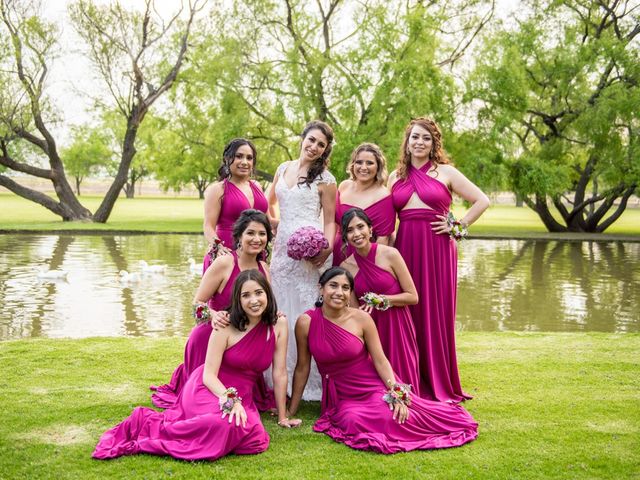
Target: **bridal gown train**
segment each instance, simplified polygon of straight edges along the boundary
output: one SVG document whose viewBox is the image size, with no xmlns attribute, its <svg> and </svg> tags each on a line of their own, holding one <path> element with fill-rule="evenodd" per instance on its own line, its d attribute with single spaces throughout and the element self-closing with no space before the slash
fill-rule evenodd
<svg viewBox="0 0 640 480">
<path fill-rule="evenodd" d="M 323 232 L 323 224 L 320 197 L 318 189 L 319 184 L 335 184 L 335 178 L 327 169 L 308 186 L 305 184 L 288 186 L 283 177 L 287 168 L 295 162 L 284 162 L 277 170 L 278 181 L 275 188 L 280 210 L 280 221 L 276 235 L 270 268 L 274 293 L 279 310 L 286 314 L 289 325 L 289 331 L 287 355 L 287 369 L 291 380 L 297 357 L 294 329 L 297 317 L 313 306 L 318 296 L 318 282 L 321 272 L 330 267 L 332 262 L 332 255 L 328 257 L 321 269 L 315 268 L 310 262 L 294 260 L 287 256 L 287 241 L 293 232 L 303 226 L 312 226 Z M 315 362 L 312 362 L 310 376 L 303 396 L 303 400 L 320 400 L 322 392 L 321 380 Z M 289 384 L 289 394 L 292 386 Z"/>
</svg>

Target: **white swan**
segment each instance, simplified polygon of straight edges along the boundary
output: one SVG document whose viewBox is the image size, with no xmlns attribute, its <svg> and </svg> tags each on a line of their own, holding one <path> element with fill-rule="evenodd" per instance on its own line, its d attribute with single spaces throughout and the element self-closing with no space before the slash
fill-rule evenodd
<svg viewBox="0 0 640 480">
<path fill-rule="evenodd" d="M 44 267 L 40 267 L 37 277 L 40 279 L 54 280 L 58 279 L 58 280 L 62 279 L 66 280 L 69 272 L 62 270 L 45 270 Z"/>
<path fill-rule="evenodd" d="M 141 279 L 141 274 L 137 272 L 132 273 L 128 272 L 125 270 L 121 270 L 119 273 L 119 278 L 122 283 L 136 283 L 140 281 Z"/>
<path fill-rule="evenodd" d="M 202 274 L 202 264 L 197 264 L 193 258 L 189 258 L 188 260 L 190 272 L 194 274 Z"/>
<path fill-rule="evenodd" d="M 149 265 L 146 261 L 142 260 L 140 260 L 140 266 L 141 264 L 143 274 L 164 274 L 167 268 L 167 265 Z"/>
</svg>

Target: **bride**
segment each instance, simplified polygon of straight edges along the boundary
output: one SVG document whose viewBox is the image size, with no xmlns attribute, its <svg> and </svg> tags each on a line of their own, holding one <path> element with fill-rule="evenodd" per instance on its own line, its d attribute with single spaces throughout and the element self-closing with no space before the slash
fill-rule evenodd
<svg viewBox="0 0 640 480">
<path fill-rule="evenodd" d="M 317 287 L 320 274 L 331 265 L 332 241 L 336 228 L 334 220 L 336 193 L 336 180 L 327 168 L 333 140 L 333 131 L 325 122 L 315 120 L 308 123 L 303 130 L 299 159 L 285 162 L 278 167 L 268 197 L 271 215 L 277 230 L 270 268 L 273 288 L 278 307 L 288 318 L 290 331 L 287 353 L 287 367 L 290 379 L 296 364 L 297 354 L 294 331 L 295 321 L 304 312 L 313 307 L 318 293 Z M 304 226 L 312 226 L 322 230 L 330 245 L 309 261 L 301 260 L 294 260 L 287 256 L 287 241 L 293 232 Z M 321 380 L 314 363 L 303 397 L 306 400 L 320 400 L 322 391 Z"/>
</svg>

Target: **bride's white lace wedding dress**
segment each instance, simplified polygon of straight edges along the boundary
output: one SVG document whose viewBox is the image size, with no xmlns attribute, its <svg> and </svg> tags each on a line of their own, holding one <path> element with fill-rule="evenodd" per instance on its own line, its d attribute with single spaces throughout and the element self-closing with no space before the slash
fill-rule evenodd
<svg viewBox="0 0 640 480">
<path fill-rule="evenodd" d="M 312 182 L 310 186 L 295 184 L 289 188 L 284 179 L 284 173 L 289 166 L 296 163 L 290 161 L 280 165 L 277 171 L 278 181 L 275 187 L 275 192 L 279 203 L 280 219 L 277 231 L 270 268 L 273 289 L 279 310 L 286 314 L 289 325 L 287 360 L 287 368 L 289 375 L 289 393 L 291 393 L 291 382 L 297 356 L 294 328 L 298 316 L 314 306 L 319 294 L 318 283 L 320 273 L 332 265 L 332 254 L 325 262 L 322 268 L 315 268 L 310 262 L 294 260 L 287 256 L 287 241 L 293 232 L 302 226 L 313 226 L 323 232 L 323 223 L 318 185 L 323 184 L 336 184 L 335 178 L 327 169 Z M 303 400 L 320 400 L 322 391 L 321 379 L 314 361 L 312 359 L 311 372 L 303 396 Z"/>
</svg>

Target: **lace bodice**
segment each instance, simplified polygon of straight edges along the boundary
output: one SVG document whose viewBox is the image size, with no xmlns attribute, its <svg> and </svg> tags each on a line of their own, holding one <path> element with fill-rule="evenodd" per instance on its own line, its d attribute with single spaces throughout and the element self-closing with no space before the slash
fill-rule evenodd
<svg viewBox="0 0 640 480">
<path fill-rule="evenodd" d="M 275 241 L 270 269 L 272 278 L 272 284 L 279 309 L 286 314 L 290 326 L 287 359 L 287 366 L 291 376 L 296 360 L 295 336 L 293 328 L 298 316 L 313 306 L 318 294 L 317 286 L 320 273 L 330 266 L 332 261 L 331 254 L 321 269 L 315 268 L 310 262 L 294 260 L 288 257 L 286 243 L 293 232 L 302 226 L 313 226 L 323 232 L 322 208 L 318 188 L 320 184 L 336 184 L 335 178 L 327 169 L 308 186 L 304 184 L 288 186 L 283 177 L 285 170 L 294 162 L 284 162 L 277 170 L 278 181 L 275 187 L 275 192 L 279 203 L 280 219 Z M 320 400 L 321 385 L 319 376 L 314 368 L 307 384 L 303 398 L 307 400 Z"/>
</svg>

